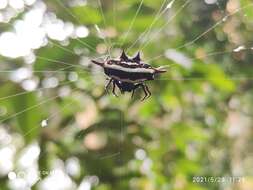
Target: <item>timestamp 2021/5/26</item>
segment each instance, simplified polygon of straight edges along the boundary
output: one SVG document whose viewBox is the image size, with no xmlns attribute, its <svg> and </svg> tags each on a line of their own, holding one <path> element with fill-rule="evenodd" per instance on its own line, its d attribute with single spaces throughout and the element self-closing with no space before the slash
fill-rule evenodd
<svg viewBox="0 0 253 190">
<path fill-rule="evenodd" d="M 244 180 L 244 178 L 240 176 L 193 176 L 192 180 L 194 184 L 195 183 L 242 183 Z"/>
</svg>

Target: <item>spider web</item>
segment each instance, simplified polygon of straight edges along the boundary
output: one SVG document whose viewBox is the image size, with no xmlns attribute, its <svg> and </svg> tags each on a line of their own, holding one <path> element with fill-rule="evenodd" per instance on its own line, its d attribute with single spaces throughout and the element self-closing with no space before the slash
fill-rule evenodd
<svg viewBox="0 0 253 190">
<path fill-rule="evenodd" d="M 167 1 L 165 0 L 157 11 L 151 24 L 137 38 L 126 50 L 130 50 L 138 43 L 140 49 L 144 50 L 150 43 L 154 42 L 160 32 L 161 32 L 181 13 L 190 5 L 193 0 L 188 0 L 184 1 L 164 25 L 158 28 L 156 32 L 152 35 L 152 29 L 154 29 L 156 22 L 159 21 L 166 12 L 174 8 L 175 3 L 182 3 L 175 0 Z M 172 49 L 179 50 L 194 45 L 199 40 L 217 27 L 225 23 L 231 17 L 239 13 L 245 9 L 253 6 L 253 3 L 247 5 L 239 8 L 230 14 L 226 14 L 219 3 L 217 0 L 216 4 L 221 13 L 224 15 L 223 18 L 216 22 L 210 27 L 200 33 L 190 41 L 184 43 L 184 44 Z M 57 70 L 33 70 L 34 73 L 69 73 L 71 68 L 79 68 L 80 70 L 74 72 L 80 74 L 84 73 L 86 74 L 90 73 L 90 69 L 85 66 L 73 64 L 66 61 L 62 61 L 36 55 L 36 59 L 46 60 L 55 64 L 66 65 Z M 107 55 L 112 56 L 111 48 L 113 45 L 109 37 L 108 39 L 99 26 L 94 26 L 102 38 L 107 47 L 107 52 L 103 55 L 97 56 L 96 49 L 94 49 L 92 45 L 78 38 L 74 39 L 94 53 L 95 55 L 94 59 L 105 58 Z M 118 151 L 111 154 L 101 155 L 97 155 L 100 160 L 110 159 L 118 157 L 121 162 L 122 158 L 122 144 L 124 141 L 126 134 L 124 122 L 123 110 L 120 114 L 120 141 Z M 43 100 L 38 103 L 8 116 L 0 121 L 2 123 L 12 119 L 28 111 L 49 103 L 62 96 L 58 95 L 43 99 Z M 44 90 L 57 88 L 74 83 L 76 83 L 76 80 L 73 81 L 63 82 L 52 88 L 45 87 L 37 88 L 31 91 L 26 91 L 2 97 L 0 97 L 0 101 L 30 93 L 39 92 Z M 196 58 L 190 58 L 192 61 L 209 57 L 237 52 L 252 50 L 251 47 L 238 46 L 230 51 L 222 51 L 210 52 L 204 56 Z M 62 107 L 61 111 L 47 117 L 36 126 L 27 132 L 24 137 L 40 126 L 47 127 L 53 119 L 66 109 L 71 107 L 72 102 Z M 121 48 L 130 33 L 140 12 L 141 12 L 144 1 L 142 0 L 137 8 L 136 12 L 132 19 L 128 29 L 124 36 L 123 42 L 120 46 Z M 77 57 L 79 56 L 74 50 L 67 47 L 48 38 L 47 39 L 49 44 L 62 50 L 66 53 L 73 55 Z M 80 25 L 82 25 L 76 16 L 72 12 L 70 8 L 61 1 L 57 0 L 60 6 Z M 101 1 L 98 0 L 99 11 L 103 19 L 103 27 L 107 27 L 106 19 Z M 118 22 L 117 17 L 117 4 L 115 0 L 113 5 L 114 23 L 115 28 Z M 182 78 L 162 78 L 157 80 L 204 80 L 201 78 Z M 232 77 L 226 80 L 240 80 L 251 79 L 250 77 Z M 165 57 L 164 53 L 146 61 L 149 62 Z M 0 73 L 3 74 L 15 72 L 17 70 L 1 70 Z M 72 89 L 72 94 L 79 90 L 79 87 Z M 33 6 L 26 6 L 25 9 L 28 10 L 33 9 Z M 205 80 L 220 80 L 216 78 L 203 79 Z M 13 26 L 13 23 L 5 23 L 3 24 Z M 100 70 L 99 73 L 95 73 L 95 75 L 101 74 Z M 164 66 L 170 66 L 171 64 L 167 65 L 161 65 Z"/>
</svg>

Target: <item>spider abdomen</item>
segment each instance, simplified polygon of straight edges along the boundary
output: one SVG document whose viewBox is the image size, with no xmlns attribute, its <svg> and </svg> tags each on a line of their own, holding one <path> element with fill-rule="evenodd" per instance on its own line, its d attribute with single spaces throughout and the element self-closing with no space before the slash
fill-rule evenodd
<svg viewBox="0 0 253 190">
<path fill-rule="evenodd" d="M 131 71 L 133 72 L 128 72 L 123 70 L 119 70 L 108 68 L 104 68 L 105 74 L 112 78 L 122 81 L 132 83 L 142 82 L 148 80 L 153 80 L 154 78 L 154 74 L 145 72 L 137 72 Z"/>
</svg>

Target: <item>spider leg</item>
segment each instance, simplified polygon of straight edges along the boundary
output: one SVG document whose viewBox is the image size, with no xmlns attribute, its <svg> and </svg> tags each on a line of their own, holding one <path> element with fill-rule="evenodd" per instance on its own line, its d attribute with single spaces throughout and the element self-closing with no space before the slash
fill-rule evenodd
<svg viewBox="0 0 253 190">
<path fill-rule="evenodd" d="M 113 90 L 112 91 L 115 96 L 118 97 L 118 96 L 115 91 L 116 83 L 117 82 L 113 81 Z"/>
<path fill-rule="evenodd" d="M 143 101 L 147 98 L 148 94 L 146 90 L 146 86 L 143 84 L 139 84 L 139 86 L 141 86 L 145 94 L 145 95 L 142 99 L 141 101 Z"/>
<path fill-rule="evenodd" d="M 131 98 L 135 97 L 134 96 L 135 91 L 139 86 L 140 88 L 140 84 L 136 84 L 133 89 L 132 92 Z"/>
<path fill-rule="evenodd" d="M 106 92 L 108 92 L 109 87 L 113 80 L 112 78 L 111 78 L 105 87 Z"/>
<path fill-rule="evenodd" d="M 131 99 L 132 97 L 133 99 L 134 95 L 136 89 L 135 87 L 132 91 Z"/>
<path fill-rule="evenodd" d="M 133 89 L 132 92 L 131 98 L 133 98 L 134 97 L 135 89 Z"/>
<path fill-rule="evenodd" d="M 144 85 L 148 94 L 149 95 L 145 98 L 149 98 L 151 95 L 151 93 L 147 85 Z"/>
<path fill-rule="evenodd" d="M 124 92 L 121 88 L 120 84 L 118 80 L 114 80 L 115 83 L 119 90 L 120 90 L 121 94 L 124 94 Z"/>
</svg>

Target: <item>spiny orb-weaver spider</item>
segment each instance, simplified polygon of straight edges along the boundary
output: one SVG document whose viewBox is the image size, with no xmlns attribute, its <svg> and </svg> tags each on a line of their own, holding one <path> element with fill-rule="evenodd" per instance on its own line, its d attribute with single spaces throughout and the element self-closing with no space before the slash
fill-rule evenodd
<svg viewBox="0 0 253 190">
<path fill-rule="evenodd" d="M 107 91 L 110 86 L 112 82 L 113 86 L 113 90 L 112 91 L 115 96 L 118 96 L 115 92 L 115 88 L 116 86 L 120 89 L 121 93 L 128 92 L 132 92 L 132 97 L 133 97 L 135 90 L 140 87 L 142 88 L 145 94 L 145 95 L 142 100 L 143 100 L 151 96 L 151 92 L 149 91 L 148 86 L 143 82 L 150 80 L 154 80 L 156 74 L 158 74 L 166 72 L 167 71 L 160 68 L 155 68 L 148 64 L 141 61 L 140 55 L 139 51 L 136 56 L 132 58 L 130 58 L 125 54 L 124 49 L 119 59 L 110 59 L 104 62 L 100 62 L 93 60 L 91 61 L 94 63 L 102 67 L 103 67 L 105 74 L 110 78 L 108 83 L 105 87 Z"/>
</svg>

